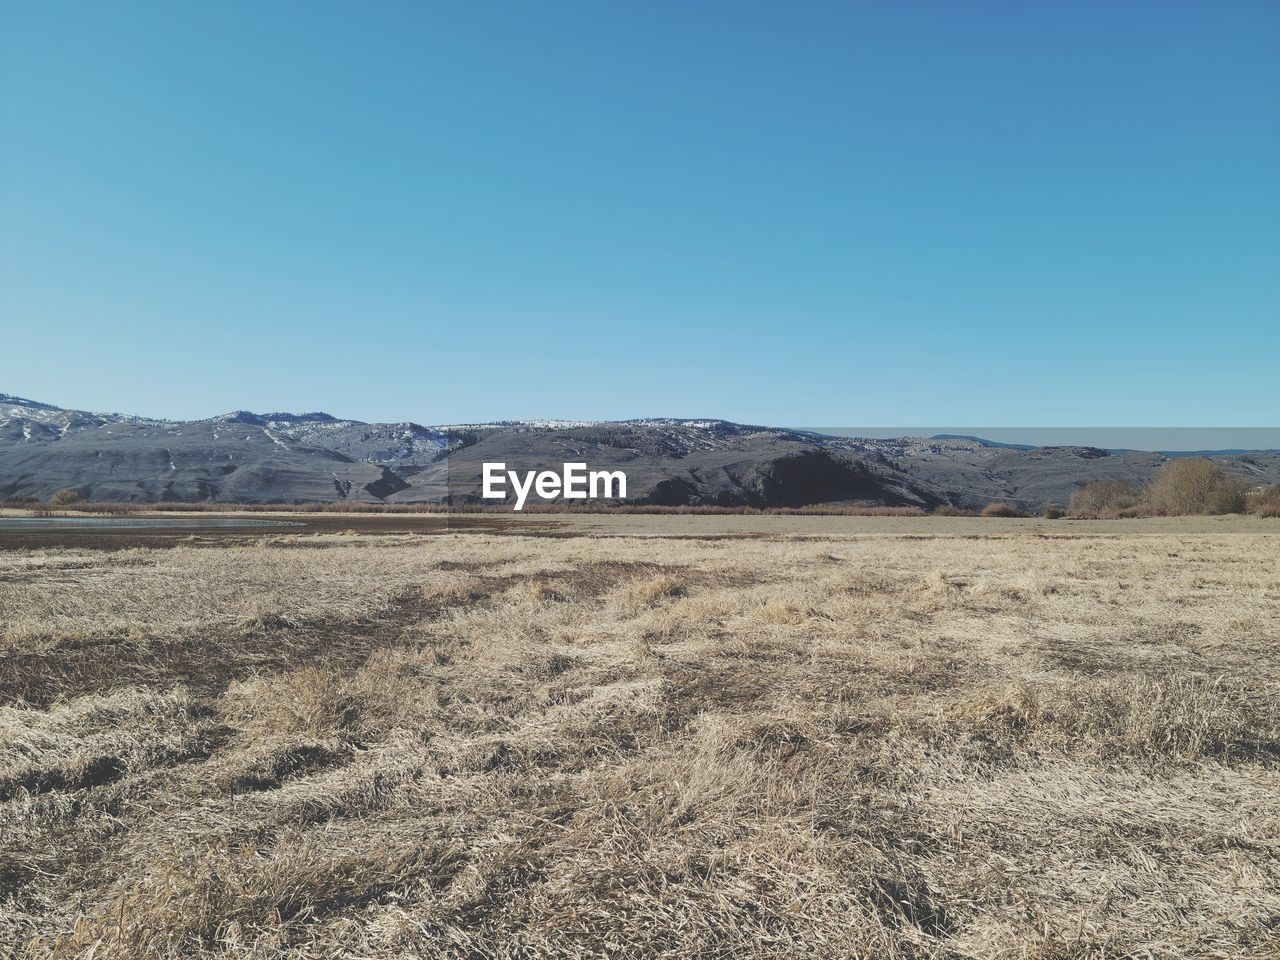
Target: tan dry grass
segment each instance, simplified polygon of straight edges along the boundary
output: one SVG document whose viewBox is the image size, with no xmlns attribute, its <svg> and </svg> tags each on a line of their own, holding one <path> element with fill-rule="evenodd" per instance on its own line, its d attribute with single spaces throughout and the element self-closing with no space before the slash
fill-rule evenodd
<svg viewBox="0 0 1280 960">
<path fill-rule="evenodd" d="M 1182 533 L 1169 520 L 1141 535 L 1089 535 L 1089 526 L 974 520 L 925 529 L 908 519 L 896 533 L 868 517 L 874 536 L 813 532 L 806 517 L 805 535 L 728 539 L 606 536 L 270 537 L 258 543 L 111 552 L 38 551 L 0 554 L 0 884 L 0 951 L 39 957 L 508 957 L 512 956 L 1235 957 L 1273 953 L 1280 914 L 1280 657 L 1280 542 L 1263 521 L 1242 534 Z M 716 518 L 654 518 L 646 534 L 694 519 L 703 533 Z"/>
</svg>

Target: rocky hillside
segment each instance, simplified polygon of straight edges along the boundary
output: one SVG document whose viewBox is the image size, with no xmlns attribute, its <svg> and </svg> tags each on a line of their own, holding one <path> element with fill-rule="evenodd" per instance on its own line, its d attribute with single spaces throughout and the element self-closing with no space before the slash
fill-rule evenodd
<svg viewBox="0 0 1280 960">
<path fill-rule="evenodd" d="M 1145 482 L 1166 459 L 1162 454 L 1077 447 L 1021 448 L 988 444 L 971 437 L 856 439 L 710 419 L 645 419 L 620 422 L 531 421 L 427 426 L 411 422 L 367 423 L 316 412 L 303 414 L 234 412 L 205 420 L 177 421 L 80 411 L 0 394 L 0 498 L 46 498 L 65 488 L 91 500 L 297 503 L 320 501 L 480 503 L 482 463 L 502 461 L 514 470 L 559 469 L 563 462 L 585 462 L 593 469 L 625 470 L 631 502 L 668 505 L 779 506 L 850 503 L 978 506 L 1001 499 L 1033 508 L 1050 501 L 1065 502 L 1074 488 L 1098 478 Z M 1280 455 L 1260 453 L 1217 456 L 1225 468 L 1258 484 L 1280 481 Z"/>
</svg>

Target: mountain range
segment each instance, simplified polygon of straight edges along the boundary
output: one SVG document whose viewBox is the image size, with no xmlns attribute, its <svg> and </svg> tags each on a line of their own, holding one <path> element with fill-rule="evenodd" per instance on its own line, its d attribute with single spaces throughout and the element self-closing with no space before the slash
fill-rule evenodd
<svg viewBox="0 0 1280 960">
<path fill-rule="evenodd" d="M 787 506 L 862 503 L 931 508 L 946 504 L 970 508 L 1002 500 L 1032 509 L 1066 501 L 1074 489 L 1093 480 L 1148 481 L 1169 456 L 1158 452 L 995 444 L 976 437 L 943 436 L 864 439 L 710 419 L 657 418 L 622 421 L 517 421 L 427 426 L 412 422 L 368 423 L 317 412 L 297 414 L 238 411 L 202 420 L 180 421 L 79 411 L 0 393 L 0 498 L 45 498 L 68 488 L 87 500 L 288 503 L 327 501 L 470 504 L 481 502 L 481 463 L 504 462 L 512 468 L 558 470 L 563 462 L 585 462 L 593 470 L 625 470 L 629 502 L 654 505 Z M 1236 451 L 1212 455 L 1224 469 L 1257 485 L 1280 482 L 1280 453 Z"/>
</svg>

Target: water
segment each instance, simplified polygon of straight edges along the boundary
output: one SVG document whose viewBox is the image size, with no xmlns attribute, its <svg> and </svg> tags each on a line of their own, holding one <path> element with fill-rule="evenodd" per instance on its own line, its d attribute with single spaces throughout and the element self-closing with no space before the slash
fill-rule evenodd
<svg viewBox="0 0 1280 960">
<path fill-rule="evenodd" d="M 220 517 L 0 517 L 0 531 L 26 531 L 55 530 L 69 527 L 120 530 L 235 528 L 247 528 L 301 526 L 302 522 L 292 521 Z"/>
</svg>

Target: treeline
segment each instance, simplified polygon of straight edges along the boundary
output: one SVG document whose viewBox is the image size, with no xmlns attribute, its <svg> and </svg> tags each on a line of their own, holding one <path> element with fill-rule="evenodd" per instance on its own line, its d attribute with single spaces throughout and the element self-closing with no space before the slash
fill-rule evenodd
<svg viewBox="0 0 1280 960">
<path fill-rule="evenodd" d="M 1149 484 L 1140 485 L 1119 481 L 1099 481 L 1086 485 L 1071 495 L 1068 511 L 1072 516 L 1106 519 L 1159 516 L 1211 515 L 1247 513 L 1271 517 L 1280 516 L 1280 484 L 1253 491 L 1245 479 L 1227 473 L 1209 458 L 1197 457 L 1173 460 L 1160 469 Z"/>
</svg>

